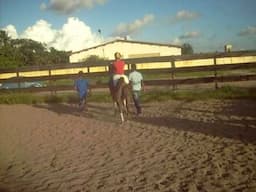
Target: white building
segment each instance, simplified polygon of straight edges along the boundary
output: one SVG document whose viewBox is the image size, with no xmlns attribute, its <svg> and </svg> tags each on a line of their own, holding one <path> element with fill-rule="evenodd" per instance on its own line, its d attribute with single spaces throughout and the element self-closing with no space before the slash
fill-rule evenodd
<svg viewBox="0 0 256 192">
<path fill-rule="evenodd" d="M 181 46 L 166 44 L 156 43 L 144 42 L 118 39 L 113 41 L 109 42 L 93 47 L 85 49 L 80 51 L 74 52 L 70 55 L 69 59 L 70 63 L 80 62 L 83 61 L 90 56 L 95 55 L 105 59 L 110 60 L 114 59 L 114 53 L 119 51 L 124 59 L 129 58 L 149 57 L 160 56 L 181 55 Z"/>
</svg>

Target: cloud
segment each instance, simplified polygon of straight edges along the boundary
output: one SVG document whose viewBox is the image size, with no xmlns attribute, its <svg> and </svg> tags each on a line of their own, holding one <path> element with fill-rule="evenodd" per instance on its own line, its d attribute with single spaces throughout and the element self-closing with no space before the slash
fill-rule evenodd
<svg viewBox="0 0 256 192">
<path fill-rule="evenodd" d="M 53 47 L 58 50 L 72 51 L 76 51 L 94 46 L 100 43 L 101 39 L 97 33 L 97 32 L 93 33 L 90 27 L 83 22 L 78 19 L 74 17 L 70 17 L 64 25 L 59 29 L 54 29 L 51 24 L 44 20 L 39 20 L 33 25 L 29 27 L 23 32 L 19 35 L 18 35 L 14 26 L 5 27 L 4 29 L 10 29 L 5 31 L 10 35 L 16 33 L 16 38 L 25 38 L 34 40 L 45 44 L 49 47 Z"/>
<path fill-rule="evenodd" d="M 40 9 L 43 10 L 51 10 L 56 11 L 63 14 L 69 14 L 83 8 L 87 9 L 92 8 L 96 5 L 101 5 L 105 4 L 107 0 L 50 0 L 48 4 L 43 3 L 40 5 Z"/>
<path fill-rule="evenodd" d="M 199 13 L 189 11 L 185 10 L 182 10 L 178 12 L 177 13 L 174 17 L 171 18 L 171 22 L 173 23 L 185 21 L 189 21 L 197 19 L 200 16 Z"/>
<path fill-rule="evenodd" d="M 113 36 L 120 36 L 122 37 L 131 35 L 137 32 L 142 28 L 154 20 L 154 15 L 152 14 L 147 14 L 149 15 L 145 15 L 143 18 L 135 20 L 134 22 L 130 23 L 120 23 L 114 31 L 113 34 Z"/>
<path fill-rule="evenodd" d="M 200 33 L 196 31 L 192 31 L 194 32 L 188 32 L 178 37 L 181 39 L 187 39 L 196 38 L 200 37 Z"/>
<path fill-rule="evenodd" d="M 90 27 L 83 22 L 76 18 L 72 17 L 68 19 L 67 23 L 63 25 L 62 29 L 57 32 L 57 36 L 56 37 L 52 43 L 52 46 L 59 50 L 63 49 L 67 51 L 68 50 L 76 51 L 79 50 L 86 48 L 91 47 L 100 43 L 101 39 L 97 34 L 92 32 Z"/>
<path fill-rule="evenodd" d="M 175 38 L 172 42 L 172 44 L 177 45 L 181 45 L 183 43 L 180 38 Z"/>
<path fill-rule="evenodd" d="M 2 29 L 2 30 L 6 31 L 6 32 L 12 39 L 16 39 L 18 36 L 15 26 L 11 25 L 9 25 Z"/>
<path fill-rule="evenodd" d="M 27 28 L 20 36 L 20 38 L 25 38 L 30 39 L 44 43 L 48 44 L 52 42 L 56 36 L 57 30 L 53 29 L 52 28 L 51 24 L 44 20 L 38 20 L 34 25 Z"/>
<path fill-rule="evenodd" d="M 242 36 L 247 36 L 256 35 L 256 26 L 250 26 L 245 29 L 241 30 L 241 32 L 237 35 Z"/>
</svg>

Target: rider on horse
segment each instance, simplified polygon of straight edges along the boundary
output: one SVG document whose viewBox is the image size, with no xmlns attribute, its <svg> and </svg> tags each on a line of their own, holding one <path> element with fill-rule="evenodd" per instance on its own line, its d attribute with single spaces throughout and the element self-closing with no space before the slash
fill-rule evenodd
<svg viewBox="0 0 256 192">
<path fill-rule="evenodd" d="M 123 60 L 121 60 L 121 54 L 118 52 L 116 52 L 114 56 L 115 56 L 115 60 L 109 67 L 110 76 L 109 85 L 111 95 L 114 102 L 114 107 L 115 109 L 117 105 L 119 109 L 122 122 L 124 122 L 124 117 L 123 113 L 125 110 L 128 114 L 129 110 L 128 101 L 129 81 L 128 77 L 125 75 L 124 74 L 124 70 L 125 64 Z"/>
<path fill-rule="evenodd" d="M 121 77 L 123 77 L 126 84 L 129 84 L 129 80 L 127 76 L 124 73 L 125 63 L 122 59 L 121 61 L 121 54 L 118 52 L 117 51 L 114 55 L 115 57 L 115 61 L 113 62 L 111 68 L 112 66 L 112 77 L 114 86 L 116 86 L 118 81 Z"/>
</svg>

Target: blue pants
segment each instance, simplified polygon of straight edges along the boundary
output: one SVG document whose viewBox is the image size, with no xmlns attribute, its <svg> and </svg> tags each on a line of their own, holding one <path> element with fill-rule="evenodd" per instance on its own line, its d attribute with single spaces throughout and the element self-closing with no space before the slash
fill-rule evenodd
<svg viewBox="0 0 256 192">
<path fill-rule="evenodd" d="M 86 104 L 87 95 L 87 92 L 83 93 L 85 94 L 79 94 L 79 106 L 82 110 L 85 106 Z"/>
</svg>

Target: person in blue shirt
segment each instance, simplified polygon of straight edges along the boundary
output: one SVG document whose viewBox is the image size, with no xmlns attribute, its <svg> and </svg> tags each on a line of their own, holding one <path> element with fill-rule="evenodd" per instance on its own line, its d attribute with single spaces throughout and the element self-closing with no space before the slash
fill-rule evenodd
<svg viewBox="0 0 256 192">
<path fill-rule="evenodd" d="M 83 71 L 79 71 L 78 75 L 78 79 L 75 80 L 75 90 L 77 91 L 79 98 L 79 108 L 80 110 L 84 110 L 86 106 L 87 96 L 90 90 L 89 86 L 89 82 L 88 80 L 84 78 L 84 74 Z"/>
<path fill-rule="evenodd" d="M 136 64 L 132 64 L 131 67 L 132 72 L 129 74 L 129 78 L 130 84 L 132 88 L 132 93 L 134 104 L 136 108 L 137 112 L 137 115 L 140 115 L 142 113 L 140 101 L 140 95 L 142 90 L 144 90 L 144 88 L 143 77 L 141 73 L 136 70 Z"/>
</svg>

